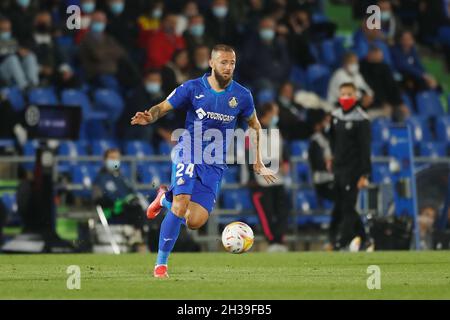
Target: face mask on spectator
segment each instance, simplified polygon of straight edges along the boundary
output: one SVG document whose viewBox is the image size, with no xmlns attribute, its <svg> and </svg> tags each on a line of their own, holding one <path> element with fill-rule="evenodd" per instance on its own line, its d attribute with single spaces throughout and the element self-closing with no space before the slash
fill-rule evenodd
<svg viewBox="0 0 450 320">
<path fill-rule="evenodd" d="M 93 22 L 91 25 L 91 31 L 95 33 L 102 33 L 104 31 L 105 27 L 105 23 L 101 22 Z"/>
<path fill-rule="evenodd" d="M 152 17 L 155 19 L 160 19 L 162 15 L 162 10 L 158 8 L 159 9 L 154 9 L 152 13 Z"/>
<path fill-rule="evenodd" d="M 228 12 L 228 7 L 224 6 L 216 6 L 215 8 L 214 6 L 212 10 L 214 15 L 215 16 L 219 18 L 222 18 L 226 16 Z"/>
<path fill-rule="evenodd" d="M 195 24 L 197 25 L 192 25 L 189 30 L 192 35 L 196 37 L 200 37 L 203 36 L 205 28 L 203 24 Z"/>
<path fill-rule="evenodd" d="M 4 32 L 0 32 L 0 39 L 3 40 L 10 40 L 11 38 L 11 32 L 9 31 L 2 31 Z"/>
<path fill-rule="evenodd" d="M 279 117 L 280 116 L 276 115 L 272 117 L 270 124 L 270 128 L 272 128 L 276 127 L 279 121 Z"/>
<path fill-rule="evenodd" d="M 105 163 L 106 167 L 109 171 L 115 171 L 119 169 L 120 167 L 120 160 L 112 159 L 107 159 Z"/>
<path fill-rule="evenodd" d="M 30 0 L 17 0 L 17 4 L 22 7 L 25 8 L 27 8 L 29 6 L 30 2 Z"/>
<path fill-rule="evenodd" d="M 95 3 L 93 2 L 85 2 L 81 4 L 82 11 L 87 14 L 94 12 L 95 8 Z"/>
<path fill-rule="evenodd" d="M 289 106 L 291 104 L 291 100 L 289 98 L 282 96 L 280 96 L 279 99 L 280 103 L 284 106 Z"/>
<path fill-rule="evenodd" d="M 111 2 L 110 8 L 112 13 L 117 15 L 121 14 L 124 10 L 124 3 L 122 2 L 113 2 L 112 4 Z"/>
<path fill-rule="evenodd" d="M 355 97 L 342 97 L 340 98 L 339 99 L 339 103 L 344 111 L 348 111 L 352 109 L 355 105 L 357 101 Z"/>
<path fill-rule="evenodd" d="M 383 11 L 382 13 L 381 11 L 380 17 L 382 21 L 387 21 L 391 19 L 391 12 L 389 11 Z"/>
<path fill-rule="evenodd" d="M 161 84 L 157 82 L 147 82 L 145 85 L 146 91 L 150 94 L 154 94 L 159 93 L 161 88 Z"/>
<path fill-rule="evenodd" d="M 359 64 L 357 63 L 353 63 L 348 66 L 348 70 L 351 74 L 355 74 L 358 73 L 359 69 Z"/>
<path fill-rule="evenodd" d="M 275 31 L 273 29 L 267 28 L 265 28 L 260 30 L 260 37 L 265 41 L 272 41 L 274 39 L 275 35 Z"/>
</svg>

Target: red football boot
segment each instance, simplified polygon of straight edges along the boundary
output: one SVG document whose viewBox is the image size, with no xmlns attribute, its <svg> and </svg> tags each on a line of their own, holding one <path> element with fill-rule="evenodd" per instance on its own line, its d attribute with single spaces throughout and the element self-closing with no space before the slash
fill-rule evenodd
<svg viewBox="0 0 450 320">
<path fill-rule="evenodd" d="M 148 219 L 154 219 L 160 212 L 163 206 L 161 204 L 161 199 L 164 194 L 168 190 L 167 186 L 163 185 L 162 184 L 159 188 L 156 196 L 152 203 L 151 203 L 147 209 L 146 214 Z"/>
</svg>

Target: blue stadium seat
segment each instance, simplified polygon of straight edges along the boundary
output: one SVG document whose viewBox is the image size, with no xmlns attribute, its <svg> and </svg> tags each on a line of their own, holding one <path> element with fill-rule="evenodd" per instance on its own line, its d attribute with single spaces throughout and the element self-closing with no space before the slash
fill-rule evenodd
<svg viewBox="0 0 450 320">
<path fill-rule="evenodd" d="M 431 141 L 431 133 L 427 123 L 427 120 L 423 118 L 419 117 L 411 117 L 406 120 L 407 125 L 408 123 L 411 127 L 413 138 L 414 143 L 418 143 L 424 141 Z"/>
<path fill-rule="evenodd" d="M 407 106 L 409 110 L 411 115 L 414 115 L 416 113 L 413 102 L 410 96 L 405 93 L 402 94 L 402 99 L 403 103 Z"/>
<path fill-rule="evenodd" d="M 319 64 L 308 65 L 306 72 L 307 83 L 308 89 L 313 91 L 319 95 L 323 98 L 325 98 L 327 94 L 328 84 L 330 77 L 330 69 L 326 66 Z"/>
<path fill-rule="evenodd" d="M 97 111 L 93 110 L 90 100 L 86 93 L 80 90 L 72 89 L 67 89 L 62 91 L 61 96 L 61 101 L 63 105 L 70 106 L 80 106 L 82 110 L 83 114 L 83 120 L 106 120 L 110 118 L 109 112 L 105 112 Z"/>
<path fill-rule="evenodd" d="M 120 168 L 120 172 L 128 181 L 132 181 L 132 175 L 131 166 L 129 162 L 121 161 Z"/>
<path fill-rule="evenodd" d="M 75 165 L 71 167 L 72 182 L 83 187 L 83 190 L 77 190 L 73 191 L 74 195 L 85 198 L 91 197 L 91 189 L 98 171 L 98 167 L 91 165 L 85 164 L 80 165 Z"/>
<path fill-rule="evenodd" d="M 36 149 L 39 147 L 39 143 L 38 140 L 29 140 L 31 141 L 27 141 L 24 146 L 23 149 L 24 156 L 30 156 L 34 157 L 36 153 Z M 34 163 L 35 165 L 34 159 L 32 162 L 24 163 L 24 168 L 29 171 L 34 169 Z"/>
<path fill-rule="evenodd" d="M 382 183 L 387 184 L 391 182 L 391 174 L 389 169 L 389 165 L 384 163 L 373 163 L 372 166 L 372 176 L 371 174 L 372 179 L 371 179 L 374 183 L 378 184 Z"/>
<path fill-rule="evenodd" d="M 447 146 L 445 143 L 441 142 L 422 142 L 420 145 L 420 155 L 426 157 L 430 157 L 434 158 L 441 157 L 445 157 L 447 154 Z"/>
<path fill-rule="evenodd" d="M 234 184 L 239 182 L 239 177 L 240 167 L 236 165 L 230 165 L 226 171 L 225 172 L 222 179 L 222 183 L 229 184 Z"/>
<path fill-rule="evenodd" d="M 126 142 L 124 150 L 126 155 L 135 156 L 138 158 L 142 158 L 144 157 L 153 155 L 154 153 L 153 147 L 147 142 L 143 141 L 136 140 L 132 141 L 128 141 Z"/>
<path fill-rule="evenodd" d="M 290 73 L 290 81 L 294 83 L 297 87 L 302 87 L 300 88 L 306 87 L 306 75 L 302 68 L 299 66 L 296 65 L 292 66 Z"/>
<path fill-rule="evenodd" d="M 244 210 L 254 210 L 254 208 L 251 197 L 250 191 L 246 187 L 238 190 L 226 190 L 226 192 L 223 192 L 223 209 Z"/>
<path fill-rule="evenodd" d="M 68 156 L 72 157 L 83 156 L 87 155 L 86 149 L 80 144 L 73 141 L 64 141 L 60 143 L 57 153 L 60 156 Z M 74 160 L 70 160 L 72 161 L 61 161 L 58 166 L 58 170 L 61 172 L 69 172 L 71 166 L 77 165 L 78 162 Z"/>
<path fill-rule="evenodd" d="M 12 108 L 16 111 L 22 111 L 25 107 L 25 101 L 19 88 L 14 86 L 15 87 L 5 87 L 0 89 L 0 92 L 4 95 L 5 95 L 8 100 L 11 104 Z"/>
<path fill-rule="evenodd" d="M 320 50 L 321 56 L 321 61 L 325 64 L 333 69 L 340 63 L 340 61 L 335 49 L 335 43 L 334 39 L 329 39 L 323 41 L 320 46 L 321 46 Z"/>
<path fill-rule="evenodd" d="M 28 95 L 28 97 L 30 104 L 43 105 L 57 105 L 58 103 L 58 99 L 54 90 L 52 87 L 45 87 L 41 88 L 35 88 L 31 89 Z"/>
<path fill-rule="evenodd" d="M 0 139 L 0 148 L 14 148 L 15 143 L 14 139 Z"/>
<path fill-rule="evenodd" d="M 426 91 L 416 94 L 416 104 L 418 109 L 418 113 L 423 116 L 440 116 L 444 115 L 443 107 L 440 101 L 439 95 L 434 91 Z"/>
<path fill-rule="evenodd" d="M 290 146 L 291 156 L 299 156 L 303 158 L 303 159 L 307 159 L 308 157 L 309 140 L 296 140 L 290 142 Z"/>
<path fill-rule="evenodd" d="M 97 89 L 94 94 L 95 106 L 97 110 L 106 111 L 110 112 L 109 113 L 111 121 L 116 121 L 120 116 L 123 110 L 124 106 L 124 102 L 121 96 L 117 92 L 110 89 Z"/>
<path fill-rule="evenodd" d="M 381 117 L 373 120 L 371 124 L 372 141 L 377 142 L 386 142 L 389 140 L 390 134 L 389 130 L 390 120 L 386 118 L 381 118 Z"/>
<path fill-rule="evenodd" d="M 257 92 L 257 103 L 260 105 L 270 102 L 274 102 L 276 99 L 276 93 L 273 91 L 275 90 L 267 89 L 263 89 Z"/>
<path fill-rule="evenodd" d="M 384 142 L 374 141 L 373 141 L 371 145 L 371 152 L 372 156 L 382 156 L 386 155 L 385 144 Z"/>
<path fill-rule="evenodd" d="M 170 155 L 172 148 L 172 147 L 169 143 L 165 141 L 162 141 L 159 143 L 158 152 L 161 155 Z"/>
<path fill-rule="evenodd" d="M 312 210 L 317 208 L 317 200 L 312 200 L 316 198 L 311 197 L 311 193 L 310 190 L 298 190 L 296 194 L 295 205 L 295 209 L 303 213 L 310 213 L 311 211 Z"/>
<path fill-rule="evenodd" d="M 93 140 L 91 144 L 91 151 L 93 155 L 102 156 L 107 149 L 116 148 L 118 147 L 117 143 L 115 141 L 109 140 Z"/>
<path fill-rule="evenodd" d="M 306 163 L 296 163 L 295 168 L 294 166 L 295 173 L 294 182 L 300 183 L 303 184 L 311 184 L 312 182 L 311 171 L 309 165 Z"/>
<path fill-rule="evenodd" d="M 436 132 L 437 140 L 444 142 L 450 142 L 450 116 L 446 116 L 448 117 L 440 117 L 436 119 Z"/>
<path fill-rule="evenodd" d="M 0 199 L 3 203 L 7 211 L 7 224 L 11 226 L 12 225 L 20 225 L 21 223 L 21 219 L 19 215 L 18 214 L 18 207 L 16 197 L 16 193 L 12 193 L 8 192 L 4 193 Z"/>
<path fill-rule="evenodd" d="M 147 162 L 145 163 L 139 164 L 137 169 L 138 171 L 138 178 L 141 183 L 146 184 L 152 184 L 152 183 L 156 186 L 160 185 L 161 183 L 170 184 L 171 170 L 171 164 L 163 164 L 152 162 Z"/>
</svg>

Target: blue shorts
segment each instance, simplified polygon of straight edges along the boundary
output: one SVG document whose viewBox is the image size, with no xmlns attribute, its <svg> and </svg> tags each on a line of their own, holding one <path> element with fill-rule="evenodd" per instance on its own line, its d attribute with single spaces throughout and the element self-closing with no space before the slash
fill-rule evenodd
<svg viewBox="0 0 450 320">
<path fill-rule="evenodd" d="M 172 166 L 171 185 L 169 189 L 166 193 L 167 200 L 172 201 L 174 196 L 181 194 L 187 194 L 191 195 L 191 201 L 199 204 L 211 213 L 214 207 L 222 178 L 224 169 L 212 165 L 198 164 L 194 164 L 174 163 Z"/>
</svg>

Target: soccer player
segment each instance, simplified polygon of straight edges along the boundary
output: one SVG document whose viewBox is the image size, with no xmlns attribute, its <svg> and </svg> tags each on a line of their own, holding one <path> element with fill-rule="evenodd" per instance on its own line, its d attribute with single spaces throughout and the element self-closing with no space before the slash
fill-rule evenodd
<svg viewBox="0 0 450 320">
<path fill-rule="evenodd" d="M 168 257 L 174 246 L 180 231 L 181 224 L 185 224 L 189 229 L 198 229 L 206 223 L 213 208 L 223 174 L 226 167 L 226 155 L 228 140 L 224 138 L 221 147 L 214 150 L 222 150 L 221 161 L 210 162 L 203 159 L 197 161 L 195 154 L 202 154 L 211 141 L 204 141 L 203 134 L 208 130 L 218 131 L 226 138 L 226 130 L 235 129 L 238 116 L 246 119 L 249 127 L 255 130 L 254 141 L 256 148 L 256 159 L 253 168 L 256 173 L 263 176 L 267 183 L 273 183 L 277 178 L 273 171 L 265 167 L 262 161 L 259 145 L 261 126 L 256 114 L 252 96 L 250 91 L 232 79 L 236 63 L 236 56 L 234 50 L 229 46 L 220 44 L 213 48 L 209 64 L 212 70 L 210 75 L 206 73 L 203 77 L 188 81 L 178 87 L 162 102 L 143 112 L 137 112 L 131 120 L 131 125 L 147 125 L 153 123 L 172 110 L 186 110 L 187 114 L 185 125 L 186 129 L 176 147 L 182 149 L 182 156 L 172 156 L 172 179 L 170 188 L 160 186 L 156 197 L 147 210 L 147 218 L 152 219 L 158 215 L 163 207 L 169 209 L 161 225 L 158 254 L 153 276 L 160 278 L 168 278 Z M 201 124 L 200 133 L 195 127 Z"/>
</svg>

